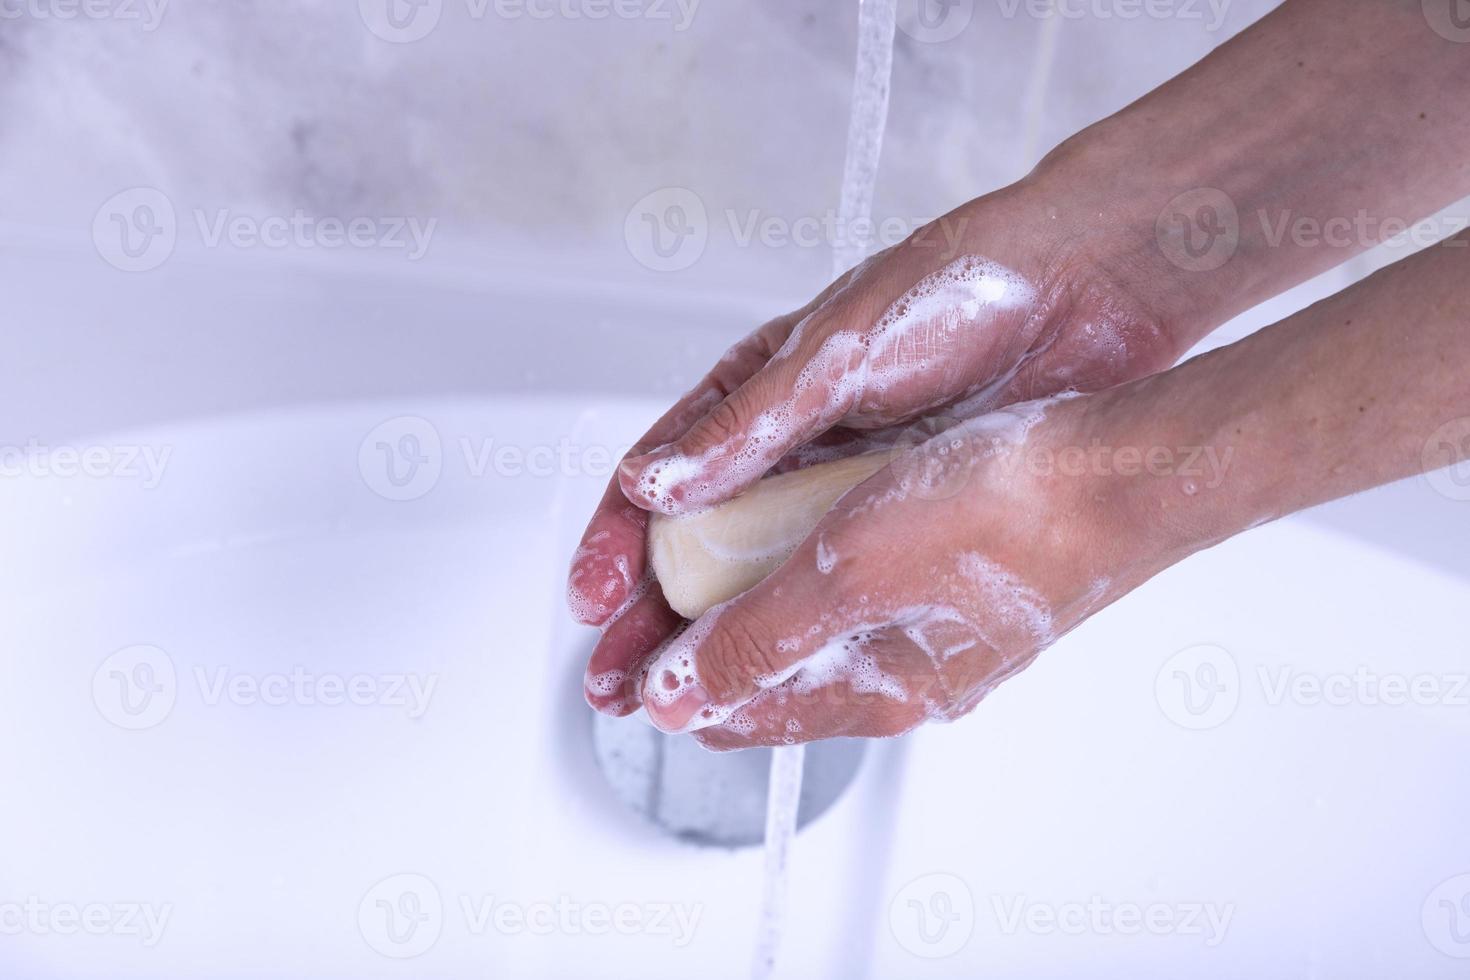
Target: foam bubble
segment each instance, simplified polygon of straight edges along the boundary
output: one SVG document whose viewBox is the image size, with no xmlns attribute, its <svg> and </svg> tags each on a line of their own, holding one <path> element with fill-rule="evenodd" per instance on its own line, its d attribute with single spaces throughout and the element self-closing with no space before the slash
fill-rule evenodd
<svg viewBox="0 0 1470 980">
<path fill-rule="evenodd" d="M 1048 645 L 1056 639 L 1056 624 L 1049 604 L 1035 590 L 1009 571 L 977 552 L 965 552 L 958 557 L 957 564 L 960 574 L 974 586 L 988 614 L 1002 625 L 1025 630 L 1040 648 Z"/>
<path fill-rule="evenodd" d="M 695 651 L 711 632 L 720 614 L 729 606 L 728 602 L 711 608 L 703 617 L 669 637 L 649 659 L 643 683 L 643 700 L 665 707 L 675 703 L 696 684 L 703 686 L 700 679 Z M 724 722 L 739 706 L 712 705 L 697 713 L 678 731 L 689 732 Z"/>
<path fill-rule="evenodd" d="M 837 552 L 826 544 L 825 538 L 819 537 L 816 544 L 816 567 L 820 573 L 826 575 L 831 573 L 838 559 Z"/>
<path fill-rule="evenodd" d="M 988 259 L 967 255 L 922 279 L 907 291 L 866 330 L 838 330 L 826 338 L 801 369 L 788 399 L 757 414 L 742 431 L 696 455 L 670 452 L 645 466 L 633 491 L 651 507 L 670 515 L 689 513 L 730 498 L 738 487 L 750 483 L 775 465 L 791 447 L 796 432 L 828 428 L 870 398 L 926 372 L 951 366 L 962 331 L 990 325 L 993 312 L 1035 302 L 1036 290 L 1018 274 Z M 790 357 L 800 344 L 814 313 L 797 324 L 775 359 Z"/>
<path fill-rule="evenodd" d="M 609 696 L 622 690 L 623 685 L 627 678 L 626 671 L 615 669 L 592 675 L 588 675 L 583 682 L 587 691 L 603 697 Z"/>
<path fill-rule="evenodd" d="M 898 702 L 907 702 L 908 692 L 899 679 L 883 672 L 869 648 L 876 636 L 872 631 L 860 630 L 851 634 L 831 641 L 802 661 L 791 677 L 791 690 L 804 696 L 843 681 L 857 694 L 875 693 Z"/>
<path fill-rule="evenodd" d="M 638 582 L 631 585 L 625 599 L 599 627 L 604 634 L 626 615 L 647 593 L 654 579 L 651 569 Z M 626 577 L 626 565 L 622 570 Z M 605 609 L 605 605 L 598 608 Z"/>
</svg>

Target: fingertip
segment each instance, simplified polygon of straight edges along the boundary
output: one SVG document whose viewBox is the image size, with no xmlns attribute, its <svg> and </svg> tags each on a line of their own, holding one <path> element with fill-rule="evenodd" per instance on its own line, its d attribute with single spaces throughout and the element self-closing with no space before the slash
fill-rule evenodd
<svg viewBox="0 0 1470 980">
<path fill-rule="evenodd" d="M 620 718 L 635 713 L 640 706 L 636 696 L 636 685 L 631 687 L 626 679 L 619 679 L 611 685 L 606 686 L 596 677 L 589 675 L 584 681 L 584 698 L 589 706 L 600 713 L 611 717 Z"/>
<path fill-rule="evenodd" d="M 565 600 L 572 617 L 584 625 L 603 627 L 634 598 L 646 571 L 644 547 L 647 519 L 646 513 L 628 503 L 616 487 L 609 487 L 572 557 L 568 571 Z"/>
<path fill-rule="evenodd" d="M 610 593 L 607 599 L 599 599 L 588 587 L 586 570 L 574 566 L 569 574 L 565 596 L 566 605 L 573 619 L 581 625 L 599 627 L 604 624 L 617 608 L 612 602 Z M 616 581 L 603 579 L 603 590 L 609 593 L 616 592 Z"/>
<path fill-rule="evenodd" d="M 692 466 L 676 464 L 689 462 L 688 457 L 678 452 L 677 444 L 668 444 L 643 455 L 626 459 L 619 464 L 617 477 L 620 490 L 628 501 L 643 510 L 674 514 L 681 512 L 686 482 L 693 474 Z"/>
<path fill-rule="evenodd" d="M 641 683 L 641 699 L 651 722 L 662 731 L 669 733 L 687 733 L 722 723 L 735 708 L 715 701 L 701 680 L 696 660 L 699 645 L 709 635 L 712 619 L 702 618 L 669 639 L 650 656 Z"/>
<path fill-rule="evenodd" d="M 643 705 L 654 726 L 667 733 L 688 733 L 716 724 L 720 721 L 718 708 L 712 705 L 709 694 L 697 681 L 689 682 L 682 678 L 670 681 L 670 671 L 654 669 L 645 680 L 642 695 Z M 659 690 L 670 683 L 677 685 L 675 691 Z"/>
</svg>

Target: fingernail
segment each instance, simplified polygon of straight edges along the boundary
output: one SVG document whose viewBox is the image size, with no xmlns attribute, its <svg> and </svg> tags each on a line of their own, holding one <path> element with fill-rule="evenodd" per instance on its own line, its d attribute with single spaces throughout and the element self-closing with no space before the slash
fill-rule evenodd
<svg viewBox="0 0 1470 980">
<path fill-rule="evenodd" d="M 626 457 L 619 465 L 620 471 L 631 476 L 636 476 L 651 463 L 669 454 L 675 443 L 665 443 L 654 447 L 638 455 Z"/>
<path fill-rule="evenodd" d="M 636 711 L 641 705 L 637 673 L 631 675 L 620 669 L 612 669 L 595 673 L 590 663 L 584 677 L 584 696 L 588 704 L 599 712 L 616 717 L 623 717 Z"/>
<path fill-rule="evenodd" d="M 650 718 L 659 729 L 669 733 L 693 731 L 714 723 L 710 721 L 702 723 L 701 715 L 710 704 L 710 697 L 703 687 L 697 683 L 683 685 L 683 690 L 671 700 L 663 700 L 651 692 L 645 692 L 644 704 Z M 659 677 L 651 677 L 649 684 L 660 684 Z"/>
<path fill-rule="evenodd" d="M 582 625 L 601 627 L 617 608 L 609 604 L 609 600 L 616 594 L 616 585 L 610 588 L 605 584 L 601 590 L 604 594 L 603 598 L 590 595 L 587 580 L 590 576 L 589 571 L 575 565 L 569 575 L 565 597 L 567 606 L 574 619 Z"/>
<path fill-rule="evenodd" d="M 647 496 L 641 484 L 641 478 L 649 456 L 631 457 L 622 461 L 618 467 L 618 478 L 619 484 L 625 496 L 636 505 L 639 498 Z"/>
</svg>

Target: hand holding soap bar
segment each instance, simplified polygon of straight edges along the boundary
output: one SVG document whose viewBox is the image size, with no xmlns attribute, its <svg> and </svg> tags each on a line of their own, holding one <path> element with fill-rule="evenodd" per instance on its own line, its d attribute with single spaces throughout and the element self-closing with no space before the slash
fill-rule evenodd
<svg viewBox="0 0 1470 980">
<path fill-rule="evenodd" d="M 895 456 L 892 452 L 878 452 L 826 463 L 762 479 L 744 494 L 700 513 L 678 517 L 652 514 L 649 527 L 649 549 L 652 565 L 669 605 L 682 616 L 695 620 L 712 606 L 743 593 L 778 568 L 844 493 L 876 473 Z"/>
</svg>

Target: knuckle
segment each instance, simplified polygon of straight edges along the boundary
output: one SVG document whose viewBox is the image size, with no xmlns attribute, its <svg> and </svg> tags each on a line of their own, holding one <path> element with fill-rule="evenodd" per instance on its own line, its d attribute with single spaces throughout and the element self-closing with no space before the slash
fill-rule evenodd
<svg viewBox="0 0 1470 980">
<path fill-rule="evenodd" d="M 776 673 L 780 668 L 776 655 L 773 631 L 766 628 L 749 614 L 728 614 L 717 621 L 699 652 L 699 665 L 701 681 L 712 697 L 721 701 L 746 694 L 755 688 L 757 678 Z"/>
<path fill-rule="evenodd" d="M 738 391 L 714 406 L 699 424 L 694 437 L 700 442 L 711 444 L 720 444 L 729 442 L 743 436 L 745 425 L 744 397 Z"/>
</svg>

